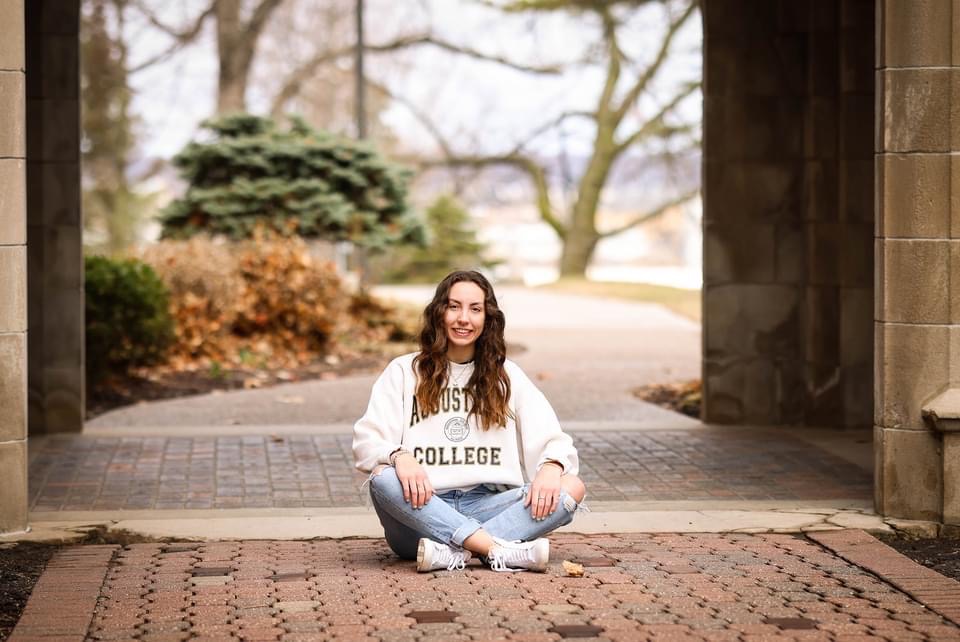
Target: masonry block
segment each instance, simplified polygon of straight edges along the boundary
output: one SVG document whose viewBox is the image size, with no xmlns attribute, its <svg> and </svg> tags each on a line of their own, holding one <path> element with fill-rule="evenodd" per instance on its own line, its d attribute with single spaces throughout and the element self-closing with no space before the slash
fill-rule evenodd
<svg viewBox="0 0 960 642">
<path fill-rule="evenodd" d="M 853 223 L 868 223 L 872 226 L 875 219 L 874 194 L 874 160 L 871 158 L 866 160 L 860 159 L 845 159 L 840 162 L 838 170 L 840 193 L 839 201 L 841 210 L 841 220 Z"/>
<path fill-rule="evenodd" d="M 729 355 L 800 360 L 800 289 L 795 287 L 780 285 L 727 285 L 708 287 L 705 292 L 705 317 L 712 319 L 705 329 L 705 358 L 724 358 Z"/>
<path fill-rule="evenodd" d="M 801 210 L 806 221 L 836 221 L 839 213 L 837 205 L 839 201 L 839 173 L 837 163 L 835 159 L 822 160 L 815 159 L 806 161 L 804 166 Z"/>
<path fill-rule="evenodd" d="M 920 414 L 923 404 L 939 392 L 947 383 L 950 375 L 949 352 L 949 326 L 930 326 L 887 323 L 877 323 L 875 333 L 875 371 L 874 375 L 875 425 L 898 430 L 928 430 Z"/>
<path fill-rule="evenodd" d="M 704 228 L 704 259 L 705 271 L 710 277 L 711 282 L 721 283 L 730 282 L 745 282 L 760 283 L 773 281 L 775 270 L 775 226 L 771 224 L 739 224 L 709 223 Z"/>
<path fill-rule="evenodd" d="M 4 25 L 3 36 L 0 40 L 0 70 L 9 70 L 22 71 L 25 66 L 24 13 L 24 1 L 30 0 L 5 0 L 0 3 L 0 25 Z"/>
<path fill-rule="evenodd" d="M 848 287 L 869 287 L 873 285 L 874 270 L 874 247 L 873 222 L 869 223 L 846 223 L 842 229 L 842 238 L 843 248 L 840 255 L 841 285 Z"/>
<path fill-rule="evenodd" d="M 960 323 L 960 240 L 953 240 L 944 242 L 949 248 L 949 265 L 948 278 L 949 288 L 948 292 L 949 304 L 949 315 L 950 323 L 955 324 Z"/>
<path fill-rule="evenodd" d="M 860 365 L 843 365 L 842 383 L 843 389 L 843 409 L 841 414 L 844 426 L 871 426 L 874 414 L 873 385 L 873 364 L 868 362 Z"/>
<path fill-rule="evenodd" d="M 40 162 L 30 163 L 27 174 L 27 184 L 28 194 L 31 204 L 29 225 L 69 226 L 81 227 L 81 171 L 79 162 L 68 161 L 66 162 Z"/>
<path fill-rule="evenodd" d="M 27 528 L 28 512 L 27 467 L 27 453 L 25 440 L 0 443 L 0 486 L 3 490 L 0 494 L 0 532 L 11 532 L 22 531 Z"/>
<path fill-rule="evenodd" d="M 0 245 L 16 245 L 26 243 L 26 162 L 21 159 L 0 159 Z"/>
<path fill-rule="evenodd" d="M 807 287 L 805 291 L 804 304 L 804 359 L 810 363 L 839 365 L 841 355 L 840 332 L 841 306 L 840 301 L 840 288 L 831 286 Z"/>
<path fill-rule="evenodd" d="M 940 521 L 942 515 L 943 493 L 942 445 L 940 435 L 928 430 L 901 430 L 885 428 L 883 432 L 881 465 L 883 469 L 882 478 L 882 511 L 883 515 L 915 520 Z"/>
<path fill-rule="evenodd" d="M 25 333 L 0 334 L 0 408 L 0 442 L 26 439 L 27 403 L 27 354 Z"/>
<path fill-rule="evenodd" d="M 0 126 L 0 157 L 24 158 L 26 154 L 26 146 L 25 73 L 17 71 L 0 71 L 0 112 L 3 116 Z"/>
<path fill-rule="evenodd" d="M 26 290 L 27 286 L 26 246 L 0 246 L 0 333 L 15 332 L 22 332 L 26 330 L 27 314 Z"/>
<path fill-rule="evenodd" d="M 943 520 L 944 524 L 960 525 L 960 433 L 956 432 L 943 433 L 943 506 Z"/>
<path fill-rule="evenodd" d="M 858 288 L 841 288 L 840 293 L 840 330 L 839 351 L 841 364 L 845 366 L 871 365 L 873 361 L 874 339 L 873 335 L 874 323 L 874 295 L 872 286 Z M 867 395 L 872 400 L 872 387 Z"/>
<path fill-rule="evenodd" d="M 785 223 L 776 225 L 775 269 L 774 280 L 780 284 L 801 284 L 805 277 L 805 232 L 802 224 Z"/>
<path fill-rule="evenodd" d="M 66 161 L 79 162 L 80 131 L 79 112 L 79 102 L 75 99 L 34 99 L 27 100 L 27 106 L 31 114 L 38 114 L 43 127 L 31 127 L 28 131 L 28 146 L 31 152 L 31 161 Z"/>
<path fill-rule="evenodd" d="M 949 66 L 957 63 L 952 61 L 953 2 L 941 0 L 884 0 L 880 5 L 885 56 L 882 63 L 886 67 L 910 67 Z"/>
<path fill-rule="evenodd" d="M 880 152 L 946 152 L 956 150 L 960 147 L 960 112 L 960 99 L 955 99 L 955 95 L 960 89 L 960 69 L 885 69 L 879 72 L 882 83 L 880 102 L 882 109 Z"/>
<path fill-rule="evenodd" d="M 878 320 L 903 323 L 947 324 L 950 320 L 950 241 L 886 239 L 881 244 L 884 268 L 876 287 L 883 290 L 882 304 L 878 310 Z"/>
<path fill-rule="evenodd" d="M 878 230 L 880 236 L 904 238 L 946 238 L 949 233 L 954 165 L 958 176 L 956 182 L 960 183 L 960 163 L 954 164 L 949 154 L 882 154 L 877 156 L 878 182 Z"/>
<path fill-rule="evenodd" d="M 840 223 L 814 222 L 807 225 L 807 250 L 808 284 L 823 286 L 839 286 L 842 282 L 841 260 L 842 258 L 844 225 Z"/>
<path fill-rule="evenodd" d="M 844 382 L 844 372 L 842 367 L 837 364 L 825 363 L 808 363 L 805 367 L 804 379 L 807 397 L 805 405 L 806 413 L 804 418 L 806 425 L 833 426 L 843 422 Z"/>
<path fill-rule="evenodd" d="M 948 328 L 949 354 L 949 382 L 952 387 L 960 387 L 960 325 L 953 324 Z"/>
</svg>

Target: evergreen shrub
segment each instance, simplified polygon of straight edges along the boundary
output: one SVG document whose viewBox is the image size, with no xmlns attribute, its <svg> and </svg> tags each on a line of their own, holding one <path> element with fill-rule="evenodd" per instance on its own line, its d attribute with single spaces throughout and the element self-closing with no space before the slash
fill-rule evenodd
<svg viewBox="0 0 960 642">
<path fill-rule="evenodd" d="M 174 338 L 174 325 L 168 309 L 169 301 L 167 289 L 151 267 L 136 259 L 113 259 L 102 256 L 86 256 L 85 261 L 85 310 L 87 379 L 93 385 L 112 375 L 124 375 L 133 367 L 151 365 L 163 361 Z"/>
<path fill-rule="evenodd" d="M 485 245 L 477 239 L 477 235 L 470 223 L 470 216 L 466 209 L 452 196 L 441 196 L 426 210 L 427 242 L 423 247 L 412 246 L 404 247 L 374 260 L 382 274 L 381 279 L 386 282 L 412 282 L 435 283 L 441 280 L 450 272 L 456 269 L 479 269 L 494 267 L 498 262 L 484 259 Z"/>
<path fill-rule="evenodd" d="M 294 119 L 291 128 L 282 132 L 271 119 L 241 113 L 206 121 L 204 126 L 212 136 L 205 142 L 190 142 L 173 160 L 188 184 L 186 194 L 169 205 L 161 214 L 164 238 L 183 239 L 203 232 L 236 240 L 252 238 L 258 226 L 282 235 L 350 241 L 376 250 L 397 244 L 424 243 L 424 230 L 418 218 L 412 214 L 407 202 L 408 172 L 383 158 L 372 146 L 313 129 L 301 119 Z"/>
</svg>

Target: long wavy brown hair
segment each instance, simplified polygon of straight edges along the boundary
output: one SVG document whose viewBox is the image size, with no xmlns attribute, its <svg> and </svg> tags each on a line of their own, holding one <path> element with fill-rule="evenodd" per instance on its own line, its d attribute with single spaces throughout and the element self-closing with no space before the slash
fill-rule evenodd
<svg viewBox="0 0 960 642">
<path fill-rule="evenodd" d="M 511 389 L 510 382 L 505 370 L 506 346 L 504 337 L 505 317 L 499 307 L 491 284 L 481 273 L 474 271 L 455 271 L 446 276 L 437 286 L 433 299 L 424 309 L 420 337 L 420 351 L 413 360 L 413 368 L 419 378 L 415 396 L 422 414 L 433 414 L 439 411 L 441 394 L 448 382 L 447 334 L 444 319 L 449 301 L 450 291 L 454 284 L 465 281 L 477 284 L 484 293 L 485 320 L 483 329 L 474 346 L 474 370 L 464 389 L 470 405 L 469 415 L 475 416 L 482 430 L 505 426 L 510 413 L 508 405 Z"/>
</svg>

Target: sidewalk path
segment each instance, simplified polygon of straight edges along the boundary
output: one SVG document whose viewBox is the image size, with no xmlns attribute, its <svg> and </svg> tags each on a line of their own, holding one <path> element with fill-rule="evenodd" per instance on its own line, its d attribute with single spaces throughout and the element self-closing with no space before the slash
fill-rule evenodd
<svg viewBox="0 0 960 642">
<path fill-rule="evenodd" d="M 636 425 L 664 427 L 696 424 L 691 420 L 635 399 L 630 390 L 646 383 L 699 377 L 700 359 L 700 326 L 657 305 L 558 294 L 516 287 L 498 288 L 498 299 L 507 316 L 507 337 L 512 357 L 547 395 L 562 421 L 629 421 Z M 89 428 L 122 427 L 351 424 L 363 413 L 377 372 L 333 381 L 306 381 L 257 390 L 226 392 L 136 405 L 111 411 L 88 422 Z M 383 296 L 422 305 L 428 301 L 433 290 L 422 287 L 389 287 L 380 292 Z"/>
<path fill-rule="evenodd" d="M 503 640 L 535 642 L 577 637 L 611 641 L 804 640 L 852 641 L 859 640 L 959 640 L 960 584 L 938 576 L 927 583 L 939 592 L 911 595 L 901 578 L 931 573 L 858 531 L 806 537 L 787 535 L 669 535 L 613 534 L 600 536 L 554 535 L 550 568 L 546 574 L 498 574 L 472 563 L 463 571 L 416 574 L 411 563 L 396 560 L 381 540 L 362 539 L 295 542 L 248 541 L 213 543 L 135 544 L 124 547 L 64 548 L 42 575 L 10 642 L 45 640 L 286 640 L 414 641 Z M 870 551 L 869 571 L 834 554 L 854 547 Z M 577 560 L 586 567 L 584 577 L 566 577 L 560 561 Z"/>
</svg>

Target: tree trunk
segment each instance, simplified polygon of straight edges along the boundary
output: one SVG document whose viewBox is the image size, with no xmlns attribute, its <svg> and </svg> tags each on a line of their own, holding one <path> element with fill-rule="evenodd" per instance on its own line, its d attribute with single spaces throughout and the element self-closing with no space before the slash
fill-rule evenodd
<svg viewBox="0 0 960 642">
<path fill-rule="evenodd" d="M 217 115 L 246 111 L 245 95 L 255 43 L 244 30 L 240 17 L 241 0 L 219 0 L 216 7 L 219 72 L 217 102 Z"/>
<path fill-rule="evenodd" d="M 560 264 L 560 277 L 584 277 L 599 238 L 597 234 L 591 235 L 581 233 L 569 235 L 563 245 Z"/>
</svg>

